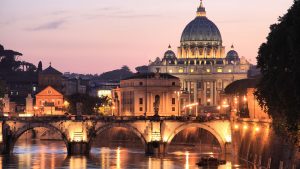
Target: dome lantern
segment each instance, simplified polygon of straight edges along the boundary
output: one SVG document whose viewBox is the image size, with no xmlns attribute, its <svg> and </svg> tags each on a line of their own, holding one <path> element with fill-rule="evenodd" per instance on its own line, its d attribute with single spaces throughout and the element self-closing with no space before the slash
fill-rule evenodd
<svg viewBox="0 0 300 169">
<path fill-rule="evenodd" d="M 202 0 L 200 0 L 200 5 L 197 10 L 197 16 L 200 17 L 206 17 L 206 11 L 204 5 L 203 7 L 203 3 Z"/>
</svg>

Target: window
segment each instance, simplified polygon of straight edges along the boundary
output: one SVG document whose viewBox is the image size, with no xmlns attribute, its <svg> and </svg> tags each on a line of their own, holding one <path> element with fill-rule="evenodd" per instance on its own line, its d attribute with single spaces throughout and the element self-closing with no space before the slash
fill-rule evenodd
<svg viewBox="0 0 300 169">
<path fill-rule="evenodd" d="M 143 86 L 143 82 L 139 82 L 139 85 L 142 86 Z"/>
<path fill-rule="evenodd" d="M 172 98 L 172 104 L 175 105 L 176 103 L 176 102 L 175 98 Z"/>
<path fill-rule="evenodd" d="M 190 69 L 190 72 L 193 73 L 194 71 L 194 69 Z"/>
<path fill-rule="evenodd" d="M 169 73 L 173 73 L 173 70 L 169 70 Z"/>
<path fill-rule="evenodd" d="M 175 111 L 175 107 L 172 107 L 172 111 L 174 112 Z"/>
<path fill-rule="evenodd" d="M 175 86 L 177 84 L 174 82 L 172 82 L 172 86 Z"/>
<path fill-rule="evenodd" d="M 197 87 L 199 89 L 203 88 L 202 87 L 202 83 L 200 82 L 198 82 Z"/>
<path fill-rule="evenodd" d="M 143 107 L 141 107 L 139 109 L 141 113 L 143 111 Z"/>
<path fill-rule="evenodd" d="M 220 73 L 224 72 L 223 71 L 223 70 L 220 66 L 218 69 L 217 67 L 217 72 Z"/>
<path fill-rule="evenodd" d="M 232 69 L 229 69 L 228 72 L 231 73 L 232 71 Z"/>
<path fill-rule="evenodd" d="M 208 74 L 209 73 L 212 71 L 209 69 L 206 70 Z"/>
<path fill-rule="evenodd" d="M 143 98 L 139 98 L 139 104 L 142 105 L 143 103 Z"/>
<path fill-rule="evenodd" d="M 178 72 L 181 73 L 185 72 L 184 71 L 182 67 L 180 68 L 179 68 Z"/>
</svg>

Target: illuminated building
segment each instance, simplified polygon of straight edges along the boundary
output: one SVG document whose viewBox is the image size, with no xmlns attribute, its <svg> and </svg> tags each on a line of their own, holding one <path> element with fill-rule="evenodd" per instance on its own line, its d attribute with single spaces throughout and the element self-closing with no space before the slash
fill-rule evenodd
<svg viewBox="0 0 300 169">
<path fill-rule="evenodd" d="M 177 56 L 171 49 L 171 45 L 165 53 L 162 59 L 158 58 L 149 64 L 149 72 L 155 72 L 158 68 L 161 73 L 168 73 L 179 78 L 181 85 L 181 90 L 188 95 L 186 99 L 186 103 L 199 103 L 199 106 L 202 110 L 215 108 L 221 103 L 220 95 L 229 84 L 237 80 L 247 78 L 247 74 L 251 64 L 243 57 L 239 57 L 238 53 L 234 50 L 234 46 L 232 45 L 231 49 L 225 56 L 225 48 L 223 45 L 221 34 L 217 26 L 210 20 L 206 16 L 206 11 L 201 0 L 201 3 L 198 9 L 196 18 L 189 23 L 185 28 L 181 36 L 180 45 L 178 48 Z"/>
<path fill-rule="evenodd" d="M 50 86 L 47 87 L 36 95 L 36 103 L 35 108 L 36 106 L 35 114 L 38 115 L 62 115 L 64 114 L 63 109 L 64 103 L 64 99 L 62 94 L 52 87 Z"/>
<path fill-rule="evenodd" d="M 178 105 L 178 101 L 176 91 L 180 91 L 180 82 L 178 78 L 169 74 L 156 72 L 157 73 L 138 73 L 128 78 L 121 80 L 119 88 L 113 90 L 112 94 L 113 94 L 112 98 L 114 103 L 115 111 L 115 115 L 126 116 L 143 116 L 141 115 L 154 116 L 154 104 L 156 99 L 158 100 L 159 110 L 159 116 L 165 116 L 178 115 L 180 107 Z"/>
<path fill-rule="evenodd" d="M 269 120 L 270 118 L 268 114 L 261 108 L 254 94 L 256 90 L 256 86 L 258 83 L 259 79 L 255 78 L 257 79 L 244 79 L 236 81 L 227 86 L 225 90 L 225 95 L 223 96 L 223 100 L 227 100 L 229 107 L 227 111 L 231 111 L 230 112 L 231 117 L 237 118 L 237 117 L 241 118 L 260 119 Z"/>
</svg>

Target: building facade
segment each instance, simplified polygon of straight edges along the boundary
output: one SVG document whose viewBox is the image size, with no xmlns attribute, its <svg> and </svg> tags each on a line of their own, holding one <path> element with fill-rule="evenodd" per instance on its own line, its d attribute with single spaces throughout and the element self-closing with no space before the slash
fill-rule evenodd
<svg viewBox="0 0 300 169">
<path fill-rule="evenodd" d="M 180 82 L 178 78 L 169 74 L 161 73 L 155 72 L 157 73 L 138 73 L 133 76 L 123 80 L 121 80 L 119 88 L 113 90 L 112 95 L 113 102 L 114 106 L 113 113 L 114 115 L 123 116 L 153 116 L 155 113 L 154 108 L 158 108 L 158 114 L 161 116 L 177 116 L 180 112 L 179 98 L 177 94 L 180 90 Z"/>
<path fill-rule="evenodd" d="M 230 51 L 225 55 L 225 48 L 222 43 L 221 33 L 216 25 L 206 17 L 206 11 L 201 0 L 201 3 L 198 9 L 196 18 L 187 25 L 182 34 L 180 44 L 177 55 L 171 50 L 171 45 L 165 53 L 162 59 L 158 58 L 154 61 L 150 63 L 148 68 L 150 72 L 154 72 L 158 69 L 163 73 L 168 73 L 179 78 L 181 89 L 184 93 L 181 97 L 184 105 L 197 104 L 199 109 L 206 110 L 213 109 L 220 105 L 220 95 L 229 84 L 237 80 L 247 78 L 247 74 L 251 64 L 243 57 L 239 57 L 238 53 L 234 50 L 234 46 L 232 46 Z"/>
<path fill-rule="evenodd" d="M 34 110 L 35 111 L 34 114 L 37 115 L 63 115 L 64 113 L 64 98 L 62 94 L 52 87 L 50 86 L 47 87 L 36 95 L 36 102 Z"/>
</svg>

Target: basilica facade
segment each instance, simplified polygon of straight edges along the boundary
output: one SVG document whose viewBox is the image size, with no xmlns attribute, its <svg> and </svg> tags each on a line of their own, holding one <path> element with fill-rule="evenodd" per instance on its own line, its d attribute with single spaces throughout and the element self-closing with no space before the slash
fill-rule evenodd
<svg viewBox="0 0 300 169">
<path fill-rule="evenodd" d="M 182 109 L 189 105 L 195 105 L 198 107 L 192 110 L 197 111 L 201 110 L 204 111 L 216 109 L 222 102 L 220 96 L 223 92 L 226 86 L 237 80 L 246 78 L 251 65 L 244 57 L 239 57 L 238 53 L 234 50 L 233 44 L 230 51 L 225 54 L 225 48 L 222 43 L 222 36 L 217 26 L 212 21 L 207 18 L 205 8 L 202 2 L 197 10 L 197 14 L 194 20 L 191 21 L 185 28 L 181 36 L 180 45 L 177 50 L 177 55 L 172 50 L 170 45 L 162 58 L 155 58 L 157 59 L 148 65 L 148 71 L 155 72 L 159 69 L 160 73 L 168 73 L 179 78 L 181 86 L 181 100 L 180 104 Z"/>
</svg>

